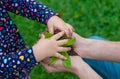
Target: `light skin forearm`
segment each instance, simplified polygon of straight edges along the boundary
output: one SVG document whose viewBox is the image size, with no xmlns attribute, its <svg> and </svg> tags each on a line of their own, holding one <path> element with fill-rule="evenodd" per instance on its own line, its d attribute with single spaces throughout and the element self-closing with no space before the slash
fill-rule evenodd
<svg viewBox="0 0 120 79">
<path fill-rule="evenodd" d="M 120 42 L 114 41 L 100 40 L 90 39 L 84 38 L 77 34 L 78 33 L 73 33 L 73 37 L 77 38 L 76 39 L 76 42 L 73 46 L 74 51 L 80 56 L 84 58 L 88 58 L 95 59 L 104 60 L 111 61 L 120 62 L 120 56 L 119 58 L 120 54 Z"/>
<path fill-rule="evenodd" d="M 65 71 L 70 72 L 75 74 L 81 79 L 102 79 L 88 64 L 83 61 L 81 57 L 77 56 L 73 56 L 69 57 L 71 58 L 71 67 L 69 68 L 65 68 L 64 65 L 63 65 L 61 60 L 59 60 L 54 64 L 53 65 L 47 64 L 45 64 L 50 62 L 48 61 L 49 59 L 47 61 L 47 59 L 42 62 L 42 64 L 48 72 L 67 72 Z"/>
<path fill-rule="evenodd" d="M 120 56 L 119 58 L 120 54 L 120 42 L 106 41 L 98 40 L 94 40 L 88 39 L 88 40 L 90 44 L 89 45 L 89 49 L 88 47 L 89 51 L 88 49 L 89 57 L 87 58 L 99 59 L 111 61 L 120 62 Z"/>
<path fill-rule="evenodd" d="M 101 79 L 103 78 L 99 76 L 89 65 L 84 62 L 80 62 L 80 63 L 79 67 L 76 67 L 76 71 L 73 72 L 81 79 Z M 81 67 L 80 68 L 80 66 L 81 66 Z"/>
</svg>

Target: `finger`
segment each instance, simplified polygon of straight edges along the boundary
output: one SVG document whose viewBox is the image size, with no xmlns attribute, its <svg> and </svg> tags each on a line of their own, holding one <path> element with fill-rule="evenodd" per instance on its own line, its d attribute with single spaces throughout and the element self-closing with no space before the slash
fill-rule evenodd
<svg viewBox="0 0 120 79">
<path fill-rule="evenodd" d="M 66 23 L 66 24 L 70 29 L 72 32 L 75 32 L 75 30 L 70 24 Z"/>
<path fill-rule="evenodd" d="M 66 37 L 70 38 L 72 34 L 71 28 L 67 26 L 68 34 L 68 36 Z"/>
<path fill-rule="evenodd" d="M 57 40 L 64 35 L 64 31 L 60 32 L 56 34 L 52 37 L 50 38 Z"/>
<path fill-rule="evenodd" d="M 66 60 L 67 58 L 64 56 L 58 53 L 57 52 L 54 56 L 60 59 Z"/>
<path fill-rule="evenodd" d="M 42 33 L 40 37 L 42 38 L 40 39 L 45 39 L 45 35 L 43 34 Z"/>
<path fill-rule="evenodd" d="M 77 34 L 74 32 L 73 31 L 72 38 L 76 38 L 77 36 Z M 80 35 L 78 35 L 78 36 L 79 36 Z"/>
<path fill-rule="evenodd" d="M 70 32 L 69 35 L 70 33 L 70 37 L 71 37 L 73 32 L 72 27 L 71 25 L 67 24 L 66 24 Z"/>
<path fill-rule="evenodd" d="M 47 63 L 41 62 L 39 63 L 46 68 L 48 71 L 48 67 L 50 67 Z"/>
<path fill-rule="evenodd" d="M 69 30 L 67 29 L 64 30 L 66 36 L 69 38 L 70 34 L 69 36 Z"/>
<path fill-rule="evenodd" d="M 57 41 L 58 45 L 61 46 L 67 43 L 68 41 L 68 39 L 63 39 L 65 40 L 61 40 Z"/>
<path fill-rule="evenodd" d="M 48 28 L 49 33 L 54 34 L 54 27 L 52 26 Z"/>
<path fill-rule="evenodd" d="M 39 38 L 41 38 L 43 36 L 41 35 L 45 33 L 43 32 L 41 33 L 39 33 Z"/>
<path fill-rule="evenodd" d="M 70 32 L 69 34 L 71 38 L 73 31 L 74 33 L 74 29 L 70 24 L 66 23 L 66 25 L 68 28 Z"/>
<path fill-rule="evenodd" d="M 63 31 L 64 31 L 66 36 L 69 37 L 69 30 L 67 26 L 66 25 L 65 23 L 63 26 L 62 24 L 62 28 L 56 30 Z"/>
<path fill-rule="evenodd" d="M 69 32 L 70 37 L 71 37 L 73 32 L 71 28 L 68 26 Z"/>
<path fill-rule="evenodd" d="M 53 67 L 49 65 L 42 62 L 41 63 L 43 67 L 44 65 L 44 67 L 47 71 L 48 72 L 56 72 L 57 70 Z"/>
<path fill-rule="evenodd" d="M 71 47 L 58 47 L 58 52 L 66 52 L 71 50 Z"/>
</svg>

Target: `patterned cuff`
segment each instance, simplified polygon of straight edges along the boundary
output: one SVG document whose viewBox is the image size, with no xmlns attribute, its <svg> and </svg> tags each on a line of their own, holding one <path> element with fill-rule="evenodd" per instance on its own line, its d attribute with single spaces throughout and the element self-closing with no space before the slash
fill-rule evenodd
<svg viewBox="0 0 120 79">
<path fill-rule="evenodd" d="M 27 69 L 25 70 L 31 71 L 32 67 L 33 67 L 38 64 L 34 56 L 32 48 L 28 48 L 24 50 L 17 53 L 11 54 L 13 53 L 7 54 L 7 55 L 2 57 L 2 59 L 0 63 L 1 63 L 0 72 L 5 74 L 6 73 L 14 72 L 19 71 L 23 70 L 21 69 Z"/>
<path fill-rule="evenodd" d="M 38 63 L 34 55 L 32 47 L 31 46 L 28 50 L 27 48 L 27 53 L 29 53 L 30 54 L 27 60 L 27 62 L 30 62 L 33 66 L 38 64 Z M 29 61 L 29 59 L 30 59 L 30 60 Z"/>
<path fill-rule="evenodd" d="M 45 10 L 45 14 L 46 15 L 42 16 L 41 21 L 43 24 L 47 25 L 48 20 L 53 16 L 57 15 L 56 14 L 56 13 L 49 9 L 47 9 Z"/>
</svg>

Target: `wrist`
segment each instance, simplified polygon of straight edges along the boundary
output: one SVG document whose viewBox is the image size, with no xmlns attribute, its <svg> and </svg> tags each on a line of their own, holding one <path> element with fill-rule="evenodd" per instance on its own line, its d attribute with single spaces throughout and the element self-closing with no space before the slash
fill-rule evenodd
<svg viewBox="0 0 120 79">
<path fill-rule="evenodd" d="M 93 54 L 93 52 L 92 52 L 94 48 L 94 43 L 93 40 L 90 39 L 86 39 L 86 38 L 77 38 L 78 39 L 76 44 L 73 47 L 74 47 L 74 50 L 80 57 L 83 57 L 83 58 L 91 58 Z M 80 39 L 80 40 L 79 40 Z M 92 53 L 91 52 L 92 52 Z"/>
<path fill-rule="evenodd" d="M 85 75 L 86 71 L 85 64 L 82 60 L 82 62 L 78 62 L 80 63 L 79 66 L 77 66 L 73 68 L 75 70 L 70 71 L 79 77 L 81 79 L 81 78 L 84 79 L 86 79 L 83 77 L 87 75 Z"/>
<path fill-rule="evenodd" d="M 90 39 L 85 39 L 84 43 L 85 47 L 84 46 L 85 52 L 84 54 L 83 52 L 83 57 L 88 58 L 95 59 L 93 58 L 97 55 L 98 47 L 99 49 L 99 45 L 97 41 L 98 40 Z"/>
<path fill-rule="evenodd" d="M 81 63 L 79 67 L 79 69 L 78 67 L 75 73 L 80 79 L 101 79 L 103 78 L 99 76 L 88 64 L 83 61 L 82 63 L 81 61 Z"/>
<path fill-rule="evenodd" d="M 83 71 L 84 66 L 84 62 L 81 57 L 75 57 L 77 58 L 73 61 L 71 61 L 75 64 L 71 64 L 71 67 L 70 72 L 71 72 L 75 74 L 79 77 L 82 76 L 79 74 L 83 73 L 84 69 Z M 78 64 L 78 62 L 79 62 L 79 63 Z"/>
<path fill-rule="evenodd" d="M 33 52 L 37 62 L 39 62 L 44 59 L 44 57 L 41 52 L 39 48 L 41 47 L 39 47 L 35 44 L 36 45 L 32 46 Z"/>
<path fill-rule="evenodd" d="M 35 45 L 33 46 L 32 47 L 33 51 L 36 61 L 39 62 L 40 60 L 38 56 L 37 50 Z"/>
</svg>

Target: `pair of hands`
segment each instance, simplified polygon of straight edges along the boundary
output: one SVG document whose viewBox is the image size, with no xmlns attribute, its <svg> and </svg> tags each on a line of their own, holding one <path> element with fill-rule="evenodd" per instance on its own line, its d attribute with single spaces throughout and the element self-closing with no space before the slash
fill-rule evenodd
<svg viewBox="0 0 120 79">
<path fill-rule="evenodd" d="M 76 42 L 73 46 L 74 51 L 80 55 L 80 52 L 82 49 L 80 45 L 80 43 L 84 43 L 86 42 L 86 39 L 85 39 L 81 37 L 75 33 L 73 33 L 74 31 L 74 30 L 71 25 L 68 24 L 63 21 L 63 20 L 56 16 L 54 16 L 50 18 L 47 24 L 48 26 L 48 31 L 53 34 L 57 29 L 57 31 L 61 31 L 61 32 L 48 39 L 45 39 L 45 37 L 42 33 L 41 38 L 33 47 L 33 50 L 35 57 L 37 61 L 42 63 L 42 64 L 46 69 L 47 71 L 52 72 L 62 72 L 66 71 L 74 73 L 79 77 L 83 76 L 84 79 L 86 78 L 86 79 L 90 78 L 91 75 L 86 77 L 86 74 L 83 73 L 87 73 L 85 72 L 90 71 L 94 76 L 92 77 L 95 77 L 97 79 L 96 77 L 99 77 L 82 59 L 80 56 L 71 56 L 71 67 L 70 69 L 66 69 L 61 62 L 61 60 L 60 60 L 56 63 L 53 65 L 49 65 L 49 62 L 43 61 L 41 61 L 47 58 L 52 57 L 54 57 L 52 56 L 62 59 L 66 59 L 65 57 L 58 53 L 61 52 L 66 52 L 71 50 L 71 48 L 69 47 L 63 47 L 61 46 L 65 44 L 66 42 L 67 44 L 68 39 L 64 40 L 57 40 L 60 38 L 65 35 L 68 37 L 71 37 L 73 35 L 73 37 L 75 37 L 77 41 Z M 84 70 L 85 70 L 87 71 L 84 72 Z M 81 48 L 81 50 L 78 49 Z M 100 79 L 102 78 L 97 78 Z M 84 48 L 84 44 L 83 45 Z M 85 45 L 87 45 L 86 43 Z"/>
<path fill-rule="evenodd" d="M 88 55 L 87 54 L 85 55 L 83 54 L 85 51 L 88 52 L 85 50 L 89 43 L 89 40 L 81 37 L 77 34 L 73 32 L 72 37 L 76 38 L 76 42 L 73 46 L 73 50 L 79 55 L 77 56 L 70 56 L 71 60 L 71 67 L 69 68 L 65 68 L 64 65 L 63 65 L 61 60 L 58 60 L 55 64 L 51 65 L 49 61 L 51 60 L 48 58 L 42 61 L 41 63 L 48 72 L 70 72 L 75 74 L 81 79 L 101 79 L 103 78 L 99 76 L 89 65 L 82 60 L 81 56 L 83 57 Z M 81 50 L 83 52 L 81 55 Z"/>
<path fill-rule="evenodd" d="M 60 38 L 65 35 L 69 38 L 69 36 L 70 38 L 74 30 L 71 25 L 68 24 L 63 21 L 63 20 L 56 16 L 51 17 L 48 21 L 47 26 L 48 24 L 48 31 L 53 34 L 54 34 L 54 33 L 56 30 L 61 32 L 48 39 L 45 39 L 45 37 L 42 33 L 41 38 L 42 39 L 38 40 L 38 42 L 33 46 L 33 50 L 36 60 L 39 62 L 44 59 L 48 57 L 54 57 L 52 56 L 62 59 L 66 59 L 65 57 L 58 53 L 59 52 L 66 52 L 71 50 L 71 48 L 69 47 L 62 47 L 63 45 L 67 43 L 68 39 L 64 40 L 57 40 Z"/>
</svg>

